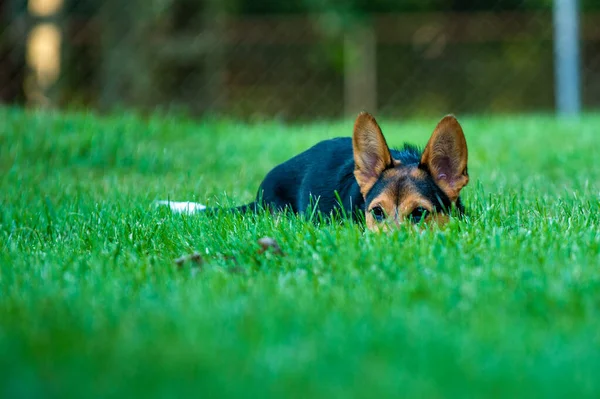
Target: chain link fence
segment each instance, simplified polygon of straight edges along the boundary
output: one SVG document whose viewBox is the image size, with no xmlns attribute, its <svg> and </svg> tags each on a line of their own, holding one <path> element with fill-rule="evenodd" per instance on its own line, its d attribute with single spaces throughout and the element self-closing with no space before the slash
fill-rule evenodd
<svg viewBox="0 0 600 399">
<path fill-rule="evenodd" d="M 394 117 L 449 113 L 549 112 L 554 109 L 553 29 L 551 8 L 529 7 L 526 1 L 503 8 L 501 0 L 465 10 L 434 11 L 426 8 L 410 12 L 384 11 L 364 13 L 324 10 L 282 13 L 232 11 L 227 2 L 180 0 L 0 0 L 0 101 L 10 104 L 113 110 L 124 107 L 142 110 L 173 110 L 193 115 L 220 114 L 237 118 L 274 117 L 290 120 L 339 117 L 364 108 Z M 581 11 L 582 100 L 585 110 L 600 107 L 600 12 L 586 6 Z"/>
</svg>

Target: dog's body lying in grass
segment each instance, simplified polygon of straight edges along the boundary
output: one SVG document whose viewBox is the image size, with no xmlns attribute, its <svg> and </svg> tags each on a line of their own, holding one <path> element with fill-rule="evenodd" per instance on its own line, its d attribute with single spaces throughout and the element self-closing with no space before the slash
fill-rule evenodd
<svg viewBox="0 0 600 399">
<path fill-rule="evenodd" d="M 264 208 L 276 211 L 287 210 L 300 214 L 313 209 L 324 215 L 339 213 L 350 215 L 357 220 L 365 220 L 368 228 L 374 230 L 409 219 L 414 222 L 445 219 L 454 206 L 462 214 L 463 208 L 459 195 L 460 191 L 468 182 L 466 141 L 461 126 L 453 116 L 446 116 L 438 124 L 423 151 L 409 145 L 400 150 L 390 150 L 376 120 L 369 113 L 361 113 L 356 120 L 352 138 L 338 138 L 322 141 L 304 152 L 277 166 L 269 172 L 261 184 L 255 202 L 233 209 L 242 212 L 255 211 Z M 204 205 L 193 203 L 182 203 L 161 201 L 175 210 L 207 210 Z"/>
</svg>

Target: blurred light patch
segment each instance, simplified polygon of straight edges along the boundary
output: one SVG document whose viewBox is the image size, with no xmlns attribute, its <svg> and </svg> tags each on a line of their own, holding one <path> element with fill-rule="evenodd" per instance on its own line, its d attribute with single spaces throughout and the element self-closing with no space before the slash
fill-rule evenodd
<svg viewBox="0 0 600 399">
<path fill-rule="evenodd" d="M 30 13 L 34 16 L 41 17 L 46 17 L 56 13 L 59 11 L 63 4 L 64 0 L 28 0 L 28 9 Z"/>
<path fill-rule="evenodd" d="M 45 89 L 52 85 L 58 78 L 60 71 L 60 60 L 61 32 L 55 24 L 45 23 L 36 26 L 32 29 L 28 38 L 27 47 L 27 62 L 30 68 L 34 71 L 38 83 L 41 89 Z"/>
</svg>

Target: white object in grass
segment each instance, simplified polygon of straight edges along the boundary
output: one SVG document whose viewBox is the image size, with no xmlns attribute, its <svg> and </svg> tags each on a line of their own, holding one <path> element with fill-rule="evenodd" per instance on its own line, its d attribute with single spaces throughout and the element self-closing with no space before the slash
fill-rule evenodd
<svg viewBox="0 0 600 399">
<path fill-rule="evenodd" d="M 178 213 L 193 213 L 203 211 L 206 209 L 205 205 L 199 203 L 186 201 L 187 202 L 181 202 L 165 200 L 160 200 L 155 202 L 155 206 L 166 206 L 170 208 L 173 212 Z"/>
</svg>

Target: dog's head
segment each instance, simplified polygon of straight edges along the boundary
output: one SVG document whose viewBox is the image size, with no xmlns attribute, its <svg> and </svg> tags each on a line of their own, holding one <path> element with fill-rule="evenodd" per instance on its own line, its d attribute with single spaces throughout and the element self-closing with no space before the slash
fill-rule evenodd
<svg viewBox="0 0 600 399">
<path fill-rule="evenodd" d="M 445 221 L 453 207 L 457 204 L 460 212 L 459 192 L 469 181 L 467 167 L 467 144 L 461 127 L 455 116 L 446 116 L 438 123 L 421 155 L 413 162 L 394 159 L 380 128 L 373 116 L 367 113 L 361 113 L 356 119 L 353 135 L 353 149 L 355 165 L 354 174 L 365 201 L 365 214 L 367 227 L 371 230 L 386 230 L 408 219 L 414 222 Z"/>
</svg>

